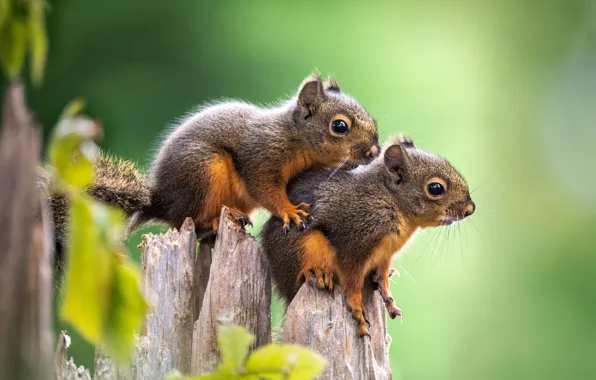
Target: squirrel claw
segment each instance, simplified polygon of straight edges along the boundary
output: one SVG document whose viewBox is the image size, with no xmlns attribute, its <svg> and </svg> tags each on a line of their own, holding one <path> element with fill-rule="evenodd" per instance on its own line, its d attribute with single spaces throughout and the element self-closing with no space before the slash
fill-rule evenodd
<svg viewBox="0 0 596 380">
<path fill-rule="evenodd" d="M 392 268 L 389 270 L 388 277 L 390 277 L 395 274 L 399 277 L 401 276 L 400 272 L 396 269 L 394 268 Z"/>
<path fill-rule="evenodd" d="M 368 329 L 365 325 L 361 324 L 360 326 L 359 324 L 358 336 L 362 338 L 366 336 L 371 337 Z"/>
<path fill-rule="evenodd" d="M 308 217 L 309 215 L 307 212 L 298 208 L 302 205 L 302 203 L 297 206 L 290 205 L 287 209 L 284 209 L 281 215 L 282 216 L 284 232 L 288 233 L 290 229 L 290 225 L 292 221 L 298 228 L 302 232 L 306 227 L 302 219 Z"/>
<path fill-rule="evenodd" d="M 399 316 L 401 317 L 402 316 L 402 312 L 398 307 L 393 304 L 394 305 L 388 305 L 387 308 L 388 313 L 391 319 L 394 319 Z"/>
</svg>

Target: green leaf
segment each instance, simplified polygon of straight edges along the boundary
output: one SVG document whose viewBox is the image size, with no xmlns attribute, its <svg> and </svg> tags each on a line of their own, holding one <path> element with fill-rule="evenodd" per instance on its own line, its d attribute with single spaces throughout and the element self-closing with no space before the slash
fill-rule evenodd
<svg viewBox="0 0 596 380">
<path fill-rule="evenodd" d="M 144 321 L 145 313 L 147 312 L 148 306 L 140 291 L 140 277 L 137 268 L 125 260 L 122 264 L 116 262 L 111 304 L 109 305 L 107 319 L 105 329 L 105 338 L 103 344 L 108 355 L 117 362 L 124 364 L 129 360 L 134 348 L 134 334 L 138 332 Z"/>
<path fill-rule="evenodd" d="M 9 14 L 10 16 L 11 10 L 11 1 L 9 0 L 0 0 L 0 30 L 2 30 L 4 20 L 8 19 Z"/>
<path fill-rule="evenodd" d="M 45 68 L 48 48 L 48 41 L 45 24 L 45 4 L 44 0 L 29 0 L 29 29 L 31 56 L 30 66 L 31 72 L 31 77 L 33 84 L 37 85 L 41 84 Z"/>
<path fill-rule="evenodd" d="M 245 371 L 248 373 L 254 373 L 259 375 L 259 377 L 271 380 L 305 380 L 312 379 L 321 373 L 326 365 L 326 360 L 320 355 L 304 347 L 297 345 L 280 345 L 270 344 L 254 351 L 248 359 L 245 365 Z"/>
<path fill-rule="evenodd" d="M 0 30 L 0 60 L 6 75 L 10 80 L 14 80 L 20 75 L 27 50 L 28 30 L 26 21 L 23 16 L 14 14 L 5 14 L 4 21 Z"/>
<path fill-rule="evenodd" d="M 81 98 L 75 98 L 67 104 L 67 105 L 62 112 L 60 118 L 60 120 L 74 117 L 80 115 L 83 111 L 85 107 L 85 101 Z"/>
<path fill-rule="evenodd" d="M 242 377 L 242 378 L 238 375 L 223 374 L 218 372 L 214 372 L 216 373 L 193 376 L 186 377 L 178 375 L 172 375 L 167 377 L 167 380 L 228 380 L 241 379 L 245 380 L 246 378 Z"/>
<path fill-rule="evenodd" d="M 245 360 L 254 337 L 246 331 L 243 327 L 227 323 L 219 325 L 217 336 L 221 360 L 219 367 L 219 371 L 226 372 L 238 372 L 242 370 L 242 367 Z"/>
<path fill-rule="evenodd" d="M 56 127 L 52 136 L 49 152 L 50 163 L 62 181 L 76 188 L 83 189 L 92 183 L 94 176 L 94 164 L 99 151 L 97 145 L 91 140 L 101 134 L 101 126 L 96 122 L 86 117 L 80 116 L 62 119 Z"/>
<path fill-rule="evenodd" d="M 121 210 L 93 201 L 88 195 L 73 195 L 69 229 L 70 240 L 67 252 L 68 256 L 64 300 L 61 311 L 62 318 L 72 324 L 87 339 L 93 343 L 102 345 L 108 355 L 119 363 L 126 363 L 134 349 L 134 335 L 142 325 L 148 306 L 141 293 L 139 270 L 119 254 L 119 243 L 124 231 L 124 216 Z"/>
<path fill-rule="evenodd" d="M 114 276 L 113 256 L 104 248 L 100 245 L 99 230 L 96 225 L 97 213 L 93 213 L 93 202 L 85 196 L 72 196 L 68 236 L 69 240 L 67 251 L 67 269 L 65 277 L 65 292 L 61 312 L 61 317 L 75 326 L 81 335 L 92 342 L 100 342 L 105 324 L 106 311 L 109 304 L 111 291 L 111 281 Z"/>
</svg>

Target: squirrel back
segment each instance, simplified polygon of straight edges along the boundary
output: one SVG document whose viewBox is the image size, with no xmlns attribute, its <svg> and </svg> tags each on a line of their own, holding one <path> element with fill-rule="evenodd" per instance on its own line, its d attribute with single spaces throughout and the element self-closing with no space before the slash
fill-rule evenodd
<svg viewBox="0 0 596 380">
<path fill-rule="evenodd" d="M 260 206 L 281 219 L 287 231 L 292 223 L 302 228 L 304 218 L 308 216 L 308 204 L 302 201 L 292 203 L 287 198 L 286 185 L 291 178 L 310 168 L 347 166 L 369 163 L 379 152 L 376 123 L 357 101 L 341 91 L 335 79 L 324 81 L 319 74 L 313 74 L 304 80 L 296 95 L 274 107 L 269 108 L 233 101 L 209 106 L 189 117 L 173 130 L 163 142 L 148 173 L 151 203 L 133 216 L 132 228 L 152 219 L 164 221 L 174 227 L 179 227 L 187 216 L 193 217 L 198 234 L 216 230 L 222 205 L 226 205 L 242 224 L 251 223 L 247 215 Z"/>
<path fill-rule="evenodd" d="M 261 206 L 282 219 L 283 229 L 289 230 L 290 222 L 303 228 L 309 205 L 303 201 L 290 202 L 286 193 L 286 186 L 289 180 L 309 168 L 322 167 L 349 167 L 369 163 L 379 152 L 376 123 L 356 100 L 341 91 L 336 81 L 332 79 L 324 81 L 318 73 L 307 77 L 300 86 L 296 95 L 275 107 L 267 108 L 240 102 L 226 102 L 209 106 L 190 116 L 174 129 L 162 143 L 149 171 L 147 179 L 129 162 L 105 155 L 101 156 L 97 164 L 95 181 L 87 191 L 97 199 L 121 208 L 130 219 L 129 232 L 143 224 L 153 220 L 178 229 L 187 217 L 193 218 L 199 239 L 216 231 L 222 206 L 225 205 L 243 226 L 250 223 L 248 213 Z M 68 199 L 50 186 L 46 176 L 41 175 L 40 186 L 47 188 L 52 202 L 58 244 L 66 240 L 65 231 Z"/>
<path fill-rule="evenodd" d="M 378 286 L 392 317 L 402 314 L 390 296 L 388 278 L 391 272 L 392 257 L 421 229 L 451 224 L 473 214 L 475 206 L 470 197 L 467 184 L 458 172 L 443 158 L 416 148 L 409 138 L 402 136 L 390 141 L 379 158 L 368 166 L 350 171 L 337 173 L 324 169 L 304 173 L 289 184 L 289 199 L 307 199 L 313 205 L 311 214 L 315 220 L 301 233 L 295 231 L 285 234 L 279 229 L 279 221 L 274 218 L 268 219 L 261 233 L 261 244 L 270 264 L 273 280 L 281 296 L 289 303 L 305 280 L 322 289 L 330 289 L 337 283 L 344 288 L 348 304 L 359 323 L 361 335 L 367 335 L 366 316 L 361 303 L 361 290 L 369 275 Z"/>
</svg>

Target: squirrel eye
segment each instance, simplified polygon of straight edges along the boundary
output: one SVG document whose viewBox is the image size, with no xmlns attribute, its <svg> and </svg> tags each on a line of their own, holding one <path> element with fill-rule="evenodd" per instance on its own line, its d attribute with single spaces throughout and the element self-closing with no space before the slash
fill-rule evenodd
<svg viewBox="0 0 596 380">
<path fill-rule="evenodd" d="M 329 127 L 331 134 L 338 136 L 342 136 L 348 134 L 350 130 L 350 120 L 344 115 L 339 114 L 333 117 L 331 121 Z"/>
<path fill-rule="evenodd" d="M 343 120 L 339 119 L 338 120 L 334 120 L 332 123 L 332 131 L 337 134 L 344 134 L 348 132 L 349 130 L 347 123 Z"/>
<path fill-rule="evenodd" d="M 428 193 L 433 196 L 441 196 L 445 194 L 445 189 L 443 185 L 441 183 L 437 182 L 433 182 L 427 185 Z"/>
</svg>

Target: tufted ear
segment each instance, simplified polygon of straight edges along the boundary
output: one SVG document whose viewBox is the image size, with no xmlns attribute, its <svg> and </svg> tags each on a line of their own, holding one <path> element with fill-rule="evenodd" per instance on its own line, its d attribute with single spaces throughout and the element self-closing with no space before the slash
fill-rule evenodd
<svg viewBox="0 0 596 380">
<path fill-rule="evenodd" d="M 385 166 L 390 173 L 395 177 L 398 184 L 403 180 L 403 173 L 405 170 L 409 160 L 409 156 L 405 145 L 400 143 L 389 145 L 385 150 L 384 155 L 384 162 Z"/>
<path fill-rule="evenodd" d="M 401 145 L 405 148 L 415 148 L 415 145 L 411 137 L 407 135 L 402 133 L 394 140 L 395 143 Z"/>
<path fill-rule="evenodd" d="M 310 113 L 312 113 L 316 110 L 319 103 L 324 100 L 324 91 L 322 79 L 320 74 L 316 73 L 308 76 L 303 82 L 300 88 L 298 96 L 298 104 Z"/>
<path fill-rule="evenodd" d="M 341 90 L 338 83 L 335 78 L 331 77 L 329 77 L 324 83 L 324 88 L 326 91 L 335 92 L 339 93 Z"/>
</svg>

